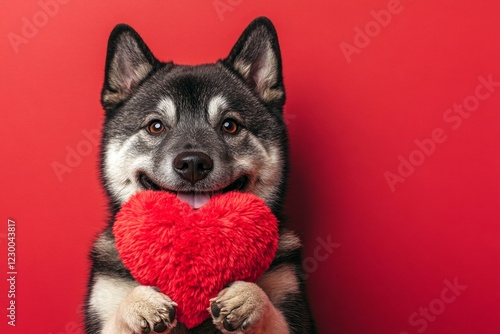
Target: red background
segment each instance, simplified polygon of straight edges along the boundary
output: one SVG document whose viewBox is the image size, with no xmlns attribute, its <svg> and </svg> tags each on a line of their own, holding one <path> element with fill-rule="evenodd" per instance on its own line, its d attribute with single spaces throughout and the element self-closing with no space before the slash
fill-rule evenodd
<svg viewBox="0 0 500 334">
<path fill-rule="evenodd" d="M 1 279 L 0 304 L 0 333 L 80 333 L 81 321 L 80 311 L 88 270 L 87 253 L 94 235 L 103 227 L 106 215 L 105 200 L 97 176 L 98 148 L 87 140 L 82 131 L 99 129 L 104 116 L 99 102 L 107 38 L 115 23 L 127 22 L 139 32 L 159 59 L 191 64 L 211 62 L 226 55 L 246 25 L 256 16 L 267 15 L 276 25 L 281 43 L 288 100 L 285 108 L 290 131 L 292 171 L 288 204 L 291 221 L 304 240 L 309 295 L 320 332 L 325 333 L 459 333 L 499 333 L 500 235 L 499 221 L 500 181 L 500 86 L 495 88 L 456 129 L 442 118 L 454 104 L 473 103 L 480 76 L 500 82 L 500 30 L 497 25 L 500 5 L 497 1 L 474 2 L 403 0 L 384 28 L 374 22 L 373 13 L 387 8 L 390 1 L 275 1 L 219 0 L 231 8 L 218 15 L 213 1 L 68 1 L 45 21 L 38 1 L 2 1 L 0 6 L 1 38 L 1 119 L 0 124 L 1 224 L 0 232 L 2 277 L 6 277 L 6 244 L 7 218 L 17 222 L 17 327 L 6 326 L 7 288 L 5 279 Z M 399 155 L 407 159 L 411 156 L 421 165 L 391 189 L 383 173 L 398 173 Z M 446 137 L 423 162 L 414 140 L 428 139 L 435 128 L 441 128 Z M 446 281 L 456 281 L 466 289 L 450 303 L 439 302 Z M 85 152 L 59 180 L 53 168 L 54 161 L 65 165 L 69 150 Z M 8 36 L 23 36 L 23 25 L 36 19 L 40 27 L 25 42 L 14 47 Z M 342 42 L 359 47 L 348 62 L 341 49 Z M 355 39 L 357 26 L 363 31 L 367 23 L 372 37 Z M 418 314 L 420 308 L 431 306 L 435 313 L 429 320 Z M 319 248 L 327 239 L 336 244 L 331 255 Z"/>
</svg>

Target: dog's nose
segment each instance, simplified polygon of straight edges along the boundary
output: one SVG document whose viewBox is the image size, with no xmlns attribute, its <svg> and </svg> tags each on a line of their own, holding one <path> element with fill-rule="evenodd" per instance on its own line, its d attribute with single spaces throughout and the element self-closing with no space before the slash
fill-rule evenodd
<svg viewBox="0 0 500 334">
<path fill-rule="evenodd" d="M 204 153 L 200 152 L 182 152 L 174 159 L 173 164 L 174 170 L 183 178 L 193 184 L 200 180 L 204 178 L 209 174 L 213 167 L 213 160 L 209 156 Z"/>
</svg>

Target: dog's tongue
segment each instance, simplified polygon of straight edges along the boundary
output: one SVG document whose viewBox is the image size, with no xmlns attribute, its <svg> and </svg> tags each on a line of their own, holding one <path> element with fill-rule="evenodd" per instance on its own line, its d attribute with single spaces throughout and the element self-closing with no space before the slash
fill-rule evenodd
<svg viewBox="0 0 500 334">
<path fill-rule="evenodd" d="M 197 209 L 201 207 L 205 204 L 210 200 L 210 195 L 208 194 L 198 193 L 188 192 L 190 193 L 184 192 L 179 192 L 178 191 L 177 196 L 180 200 L 185 202 L 195 209 Z"/>
</svg>

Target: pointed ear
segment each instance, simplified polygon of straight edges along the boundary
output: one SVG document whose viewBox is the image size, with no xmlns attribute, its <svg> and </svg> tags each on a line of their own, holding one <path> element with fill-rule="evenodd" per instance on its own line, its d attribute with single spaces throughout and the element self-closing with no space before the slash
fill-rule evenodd
<svg viewBox="0 0 500 334">
<path fill-rule="evenodd" d="M 228 67 L 239 75 L 243 80 L 264 103 L 274 106 L 283 106 L 285 99 L 285 93 L 283 84 L 281 58 L 277 35 L 274 27 L 270 20 L 264 17 L 261 17 L 254 20 L 244 31 L 227 58 L 223 61 L 224 65 Z"/>
<path fill-rule="evenodd" d="M 154 70 L 160 67 L 161 63 L 156 59 L 141 38 L 130 26 L 123 24 L 119 24 L 113 30 L 109 38 L 106 61 L 105 76 L 105 80 L 101 95 L 101 102 L 105 110 L 109 111 L 113 109 L 119 104 L 127 99 L 138 85 Z"/>
</svg>

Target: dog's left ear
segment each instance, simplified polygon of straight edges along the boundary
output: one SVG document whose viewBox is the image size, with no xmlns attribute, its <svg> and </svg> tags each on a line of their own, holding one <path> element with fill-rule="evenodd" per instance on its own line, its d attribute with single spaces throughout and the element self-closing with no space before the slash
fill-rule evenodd
<svg viewBox="0 0 500 334">
<path fill-rule="evenodd" d="M 275 106 L 282 107 L 285 101 L 285 93 L 283 83 L 282 72 L 281 55 L 276 31 L 271 21 L 263 16 L 254 20 L 244 31 L 227 58 L 223 60 L 223 64 L 235 71 L 263 102 L 271 106 Z"/>
</svg>

